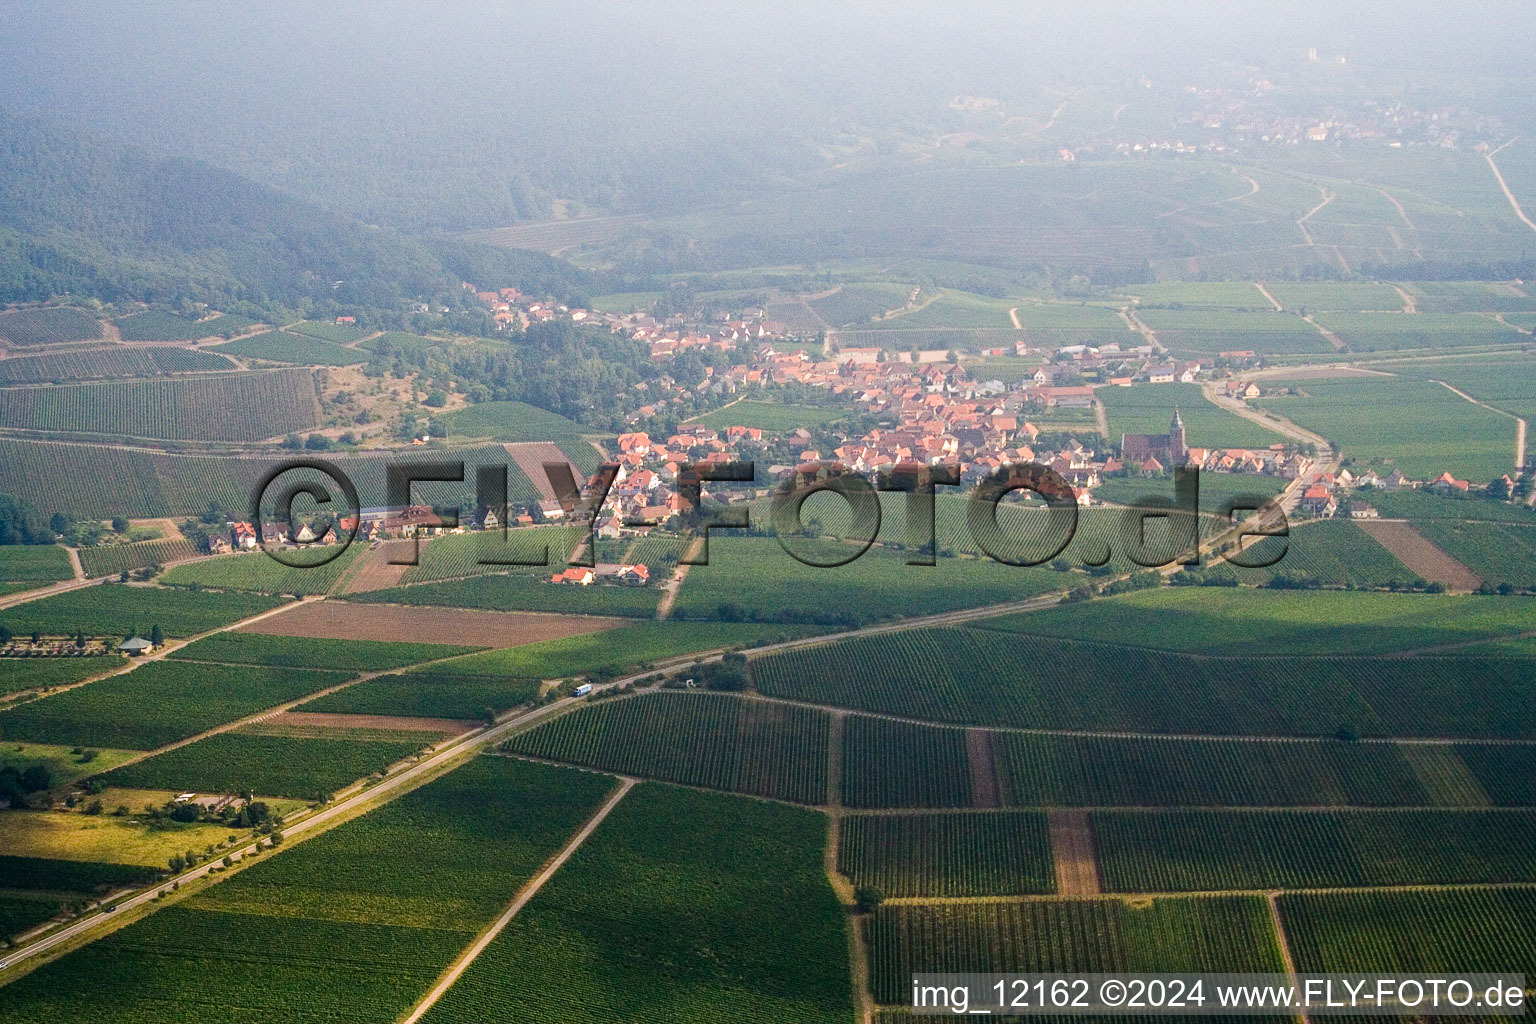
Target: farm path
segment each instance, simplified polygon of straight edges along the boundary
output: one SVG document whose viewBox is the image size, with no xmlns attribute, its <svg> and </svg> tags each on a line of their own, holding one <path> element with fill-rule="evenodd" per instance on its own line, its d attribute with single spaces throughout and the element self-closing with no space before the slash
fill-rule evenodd
<svg viewBox="0 0 1536 1024">
<path fill-rule="evenodd" d="M 1509 187 L 1493 158 L 1499 152 L 1513 143 L 1518 137 L 1518 135 L 1497 148 L 1484 154 L 1485 159 L 1493 173 L 1498 184 L 1516 216 L 1531 230 L 1536 231 L 1536 225 L 1525 212 Z"/>
<path fill-rule="evenodd" d="M 1336 194 L 1325 189 L 1320 185 L 1314 185 L 1322 197 L 1321 201 L 1300 217 L 1295 222 L 1300 229 L 1308 246 L 1313 246 L 1317 245 L 1306 224 L 1308 220 L 1334 201 Z"/>
<path fill-rule="evenodd" d="M 1250 198 L 1260 192 L 1260 186 L 1257 180 L 1247 175 L 1243 175 L 1230 165 L 1223 165 L 1223 169 L 1243 179 L 1249 186 L 1249 191 L 1232 196 L 1190 204 L 1160 213 L 1153 219 L 1162 219 L 1192 210 L 1235 202 Z"/>
<path fill-rule="evenodd" d="M 1517 425 L 1516 436 L 1516 451 L 1514 469 L 1517 474 L 1522 470 L 1525 464 L 1527 420 L 1475 398 L 1443 380 L 1433 380 L 1468 402 L 1507 417 L 1514 419 Z"/>
<path fill-rule="evenodd" d="M 1259 292 L 1274 306 L 1274 311 L 1279 312 L 1284 310 L 1283 306 L 1272 294 L 1267 288 L 1264 283 L 1255 281 L 1255 285 Z"/>
<path fill-rule="evenodd" d="M 1101 887 L 1091 821 L 1088 812 L 1081 810 L 1056 810 L 1048 813 L 1048 829 L 1058 896 L 1098 895 L 1101 891 Z"/>
<path fill-rule="evenodd" d="M 1280 912 L 1278 901 L 1279 892 L 1266 893 L 1266 901 L 1275 935 L 1276 945 L 1292 987 L 1299 987 L 1298 975 Z M 1309 1019 L 1305 1013 L 1297 1013 L 1294 1018 L 1303 1024 Z"/>
<path fill-rule="evenodd" d="M 1014 329 L 1019 330 L 1023 329 L 1022 325 L 1018 316 L 1018 306 L 1013 306 L 1008 312 Z"/>
<path fill-rule="evenodd" d="M 1312 315 L 1308 314 L 1302 318 L 1315 329 L 1337 351 L 1343 353 L 1351 352 L 1348 345 L 1333 332 L 1316 321 Z"/>
<path fill-rule="evenodd" d="M 1102 402 L 1095 398 L 1094 405 L 1096 423 L 1099 433 L 1106 438 L 1109 438 L 1109 427 L 1107 417 L 1107 412 Z"/>
<path fill-rule="evenodd" d="M 663 595 L 657 606 L 656 619 L 659 621 L 668 619 L 691 566 L 680 559 L 679 563 L 675 568 L 672 576 L 663 588 Z M 693 541 L 688 549 L 683 555 L 683 560 L 698 557 L 698 549 L 705 541 L 701 538 Z"/>
<path fill-rule="evenodd" d="M 1403 302 L 1403 313 L 1411 315 L 1418 313 L 1416 300 L 1414 296 L 1399 285 L 1394 285 L 1395 290 L 1397 291 Z"/>
<path fill-rule="evenodd" d="M 96 579 L 76 578 L 61 581 L 35 589 L 0 597 L 0 609 L 5 609 L 86 586 L 94 585 L 103 581 Z M 78 555 L 71 551 L 71 561 L 76 572 L 83 572 L 78 563 Z"/>
<path fill-rule="evenodd" d="M 73 576 L 75 580 L 84 580 L 86 578 L 80 558 L 78 549 L 71 547 L 65 546 L 66 553 L 71 565 Z"/>
<path fill-rule="evenodd" d="M 1159 341 L 1155 331 L 1142 320 L 1134 308 L 1126 307 L 1120 311 L 1121 315 L 1134 331 L 1141 334 L 1149 344 L 1159 351 L 1166 352 L 1166 350 Z"/>
<path fill-rule="evenodd" d="M 620 784 L 589 820 L 546 865 L 525 884 L 501 916 L 482 932 L 439 978 L 437 982 L 404 1019 L 402 1024 L 415 1024 L 435 1005 L 464 972 L 595 831 L 639 780 L 622 776 Z"/>
<path fill-rule="evenodd" d="M 1298 441 L 1316 446 L 1319 456 L 1308 469 L 1289 484 L 1278 498 L 1282 508 L 1293 509 L 1298 496 L 1321 476 L 1336 469 L 1339 462 L 1339 453 L 1328 439 L 1271 412 L 1254 410 L 1243 401 L 1220 395 L 1212 382 L 1202 384 L 1202 390 L 1207 399 L 1233 414 Z"/>
</svg>

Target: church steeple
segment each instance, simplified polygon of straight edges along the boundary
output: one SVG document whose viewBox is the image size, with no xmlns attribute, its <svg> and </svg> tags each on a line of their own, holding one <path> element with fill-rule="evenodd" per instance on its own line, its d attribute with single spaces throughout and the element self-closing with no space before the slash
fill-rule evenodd
<svg viewBox="0 0 1536 1024">
<path fill-rule="evenodd" d="M 1171 430 L 1176 431 L 1180 431 L 1184 429 L 1184 425 L 1177 405 L 1171 423 Z"/>
<path fill-rule="evenodd" d="M 1184 424 L 1177 405 L 1170 426 L 1168 438 L 1168 449 L 1174 466 L 1180 466 L 1185 463 L 1187 452 Z"/>
</svg>

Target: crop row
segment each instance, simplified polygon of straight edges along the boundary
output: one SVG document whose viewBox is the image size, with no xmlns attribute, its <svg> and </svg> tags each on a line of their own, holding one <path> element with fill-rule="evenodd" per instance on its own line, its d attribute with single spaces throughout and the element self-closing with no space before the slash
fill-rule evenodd
<svg viewBox="0 0 1536 1024">
<path fill-rule="evenodd" d="M 392 1020 L 402 1016 L 436 977 L 593 810 L 613 783 L 599 776 L 496 758 L 480 758 L 412 793 L 253 866 L 185 902 L 160 911 L 0 988 L 0 1019 L 41 1022 L 203 1024 L 211 1007 L 239 1007 L 247 1019 Z"/>
<path fill-rule="evenodd" d="M 227 631 L 207 637 L 173 652 L 169 657 L 176 659 L 285 667 L 328 668 L 364 671 L 390 669 L 471 652 L 478 648 L 463 645 L 365 640 L 349 640 L 271 635 L 238 631 Z"/>
<path fill-rule="evenodd" d="M 282 370 L 267 374 L 247 373 L 0 389 L 0 426 L 19 429 L 76 432 L 178 440 L 241 441 L 257 440 L 317 425 L 320 412 L 311 375 L 303 370 Z"/>
<path fill-rule="evenodd" d="M 124 587 L 114 582 L 66 592 L 0 611 L 0 623 L 19 636 L 38 631 L 46 635 L 72 634 L 82 630 L 88 635 L 147 634 L 157 624 L 168 637 L 188 637 L 275 608 L 283 602 L 275 598 L 253 594 L 199 593 L 160 587 Z"/>
<path fill-rule="evenodd" d="M 318 563 L 290 566 L 260 551 L 238 553 L 201 560 L 174 567 L 161 578 L 161 582 L 170 586 L 193 585 L 260 593 L 305 595 L 327 593 L 364 549 L 361 544 L 352 544 L 330 561 L 319 564 L 318 559 L 336 553 L 335 547 L 323 547 L 304 552 L 290 552 L 288 557 L 294 561 L 300 558 L 313 559 Z"/>
<path fill-rule="evenodd" d="M 1333 736 L 1343 727 L 1360 735 L 1536 738 L 1536 709 L 1522 699 L 1533 669 L 1531 660 L 1514 658 L 1450 658 L 1216 657 L 1059 640 L 982 629 L 942 628 L 899 632 L 780 652 L 752 660 L 752 673 L 759 690 L 768 695 L 947 722 L 1055 729 L 1268 735 Z"/>
<path fill-rule="evenodd" d="M 187 341 L 220 335 L 228 337 L 251 326 L 255 321 L 237 314 L 224 314 L 201 320 L 157 310 L 150 310 L 120 318 L 115 321 L 120 337 L 127 341 Z"/>
<path fill-rule="evenodd" d="M 306 799 L 332 792 L 420 750 L 419 743 L 305 738 L 233 731 L 221 733 L 113 771 L 104 776 L 109 785 L 131 788 L 237 794 L 249 791 L 260 795 Z"/>
<path fill-rule="evenodd" d="M 342 673 L 243 666 L 220 666 L 164 661 L 143 665 L 136 670 L 35 700 L 0 714 L 0 736 L 7 740 L 143 750 L 151 750 L 346 680 Z"/>
<path fill-rule="evenodd" d="M 181 348 L 138 348 L 115 347 L 62 352 L 0 360 L 0 381 L 20 384 L 105 378 L 148 377 L 181 372 L 229 370 L 234 368 L 230 361 L 214 353 Z"/>
<path fill-rule="evenodd" d="M 886 1004 L 910 1003 L 913 973 L 1175 973 L 1179 972 L 1282 973 L 1284 968 L 1267 906 L 1261 896 L 1221 897 L 1163 897 L 1135 907 L 1120 900 L 1068 900 L 928 906 L 887 904 L 877 909 L 869 930 L 871 983 L 876 1001 Z"/>
<path fill-rule="evenodd" d="M 0 314 L 0 338 L 17 347 L 28 347 L 91 340 L 103 336 L 98 319 L 78 309 L 53 307 L 26 309 Z"/>
<path fill-rule="evenodd" d="M 711 1024 L 723 1020 L 753 1024 L 838 1024 L 853 1019 L 846 917 L 821 870 L 826 824 L 815 812 L 736 797 L 645 783 L 629 793 L 565 866 L 484 950 L 426 1017 L 427 1024 L 466 1024 L 490 1020 L 528 1024 L 603 1024 L 620 1020 L 644 1024 Z"/>
<path fill-rule="evenodd" d="M 830 721 L 825 712 L 710 694 L 663 692 L 588 706 L 505 742 L 505 750 L 648 777 L 813 804 L 827 801 L 827 757 Z"/>
<path fill-rule="evenodd" d="M 914 896 L 943 897 L 1044 893 L 1054 890 L 1054 874 L 1046 815 L 1040 812 L 1000 812 L 996 813 L 940 813 L 897 815 L 846 815 L 841 818 L 837 869 L 859 886 L 874 886 L 887 896 L 904 897 Z"/>
<path fill-rule="evenodd" d="M 99 577 L 117 574 L 123 571 L 195 557 L 198 553 L 188 540 L 181 538 L 164 539 L 84 548 L 79 551 L 82 568 L 88 577 Z"/>
<path fill-rule="evenodd" d="M 470 720 L 483 718 L 529 702 L 539 695 L 541 687 L 538 679 L 502 675 L 490 676 L 451 675 L 425 670 L 407 674 L 383 675 L 321 697 L 300 707 L 300 711 Z"/>
</svg>

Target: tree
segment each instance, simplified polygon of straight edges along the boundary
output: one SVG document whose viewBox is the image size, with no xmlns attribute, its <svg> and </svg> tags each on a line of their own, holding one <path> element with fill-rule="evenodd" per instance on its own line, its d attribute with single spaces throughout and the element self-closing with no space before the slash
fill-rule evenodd
<svg viewBox="0 0 1536 1024">
<path fill-rule="evenodd" d="M 165 637 L 161 628 L 157 623 L 152 628 L 150 638 L 151 642 L 157 647 L 163 646 Z"/>
<path fill-rule="evenodd" d="M 111 520 L 111 525 L 114 532 L 119 534 L 123 534 L 127 532 L 129 528 L 129 522 L 125 517 L 119 516 L 114 516 Z"/>
<path fill-rule="evenodd" d="M 24 792 L 29 793 L 35 792 L 49 788 L 52 780 L 51 770 L 44 764 L 35 764 L 27 767 L 20 773 L 20 782 Z"/>
<path fill-rule="evenodd" d="M 0 625 L 0 646 L 9 644 L 14 637 L 14 632 L 5 626 Z"/>
<path fill-rule="evenodd" d="M 855 901 L 861 913 L 871 913 L 886 900 L 885 894 L 880 889 L 870 886 L 860 886 L 855 889 Z"/>
<path fill-rule="evenodd" d="M 1486 495 L 1490 500 L 1507 501 L 1510 497 L 1510 489 L 1504 477 L 1502 476 L 1491 481 L 1486 490 Z"/>
<path fill-rule="evenodd" d="M 35 544 L 53 544 L 53 533 L 62 531 L 51 531 L 46 528 L 39 513 L 29 502 L 7 493 L 0 493 L 0 545 Z"/>
<path fill-rule="evenodd" d="M 172 854 L 168 861 L 168 865 L 172 873 L 181 873 L 186 867 L 186 861 L 183 854 Z"/>
</svg>

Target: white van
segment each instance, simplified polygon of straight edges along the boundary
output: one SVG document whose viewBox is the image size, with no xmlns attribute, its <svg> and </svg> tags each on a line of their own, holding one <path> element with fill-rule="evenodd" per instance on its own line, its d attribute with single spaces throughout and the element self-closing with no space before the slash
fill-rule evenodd
<svg viewBox="0 0 1536 1024">
<path fill-rule="evenodd" d="M 573 696 L 578 698 L 588 696 L 593 690 L 592 684 L 588 683 L 584 683 L 575 688 L 573 692 Z"/>
</svg>

